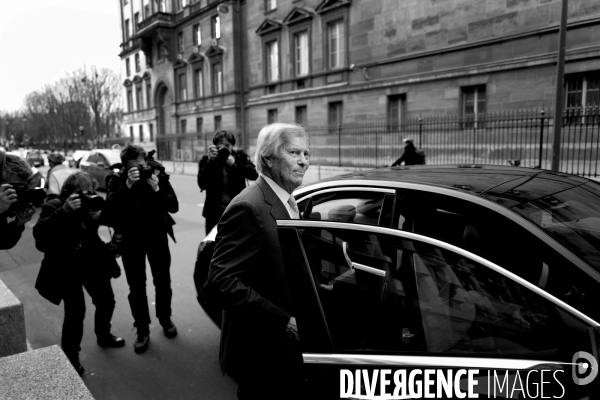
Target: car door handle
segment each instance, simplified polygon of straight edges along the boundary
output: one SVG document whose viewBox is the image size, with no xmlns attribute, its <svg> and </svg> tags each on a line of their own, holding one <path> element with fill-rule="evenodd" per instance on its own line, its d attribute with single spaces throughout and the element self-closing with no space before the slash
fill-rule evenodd
<svg viewBox="0 0 600 400">
<path fill-rule="evenodd" d="M 386 271 L 378 269 L 372 267 L 357 263 L 351 261 L 347 253 L 347 246 L 348 248 L 347 242 L 342 242 L 342 248 L 345 259 L 349 268 L 353 270 L 361 270 L 373 274 L 384 277 L 386 276 Z"/>
<path fill-rule="evenodd" d="M 409 343 L 411 339 L 415 337 L 415 335 L 410 333 L 409 329 L 407 328 L 403 328 L 402 335 L 404 343 Z"/>
</svg>

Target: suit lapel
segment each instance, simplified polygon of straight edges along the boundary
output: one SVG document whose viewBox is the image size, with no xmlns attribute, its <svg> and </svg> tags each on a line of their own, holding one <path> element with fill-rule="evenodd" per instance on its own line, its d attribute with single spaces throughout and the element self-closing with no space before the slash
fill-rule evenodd
<svg viewBox="0 0 600 400">
<path fill-rule="evenodd" d="M 276 194 L 270 186 L 262 176 L 260 176 L 255 183 L 260 187 L 264 194 L 265 202 L 271 206 L 270 212 L 275 220 L 288 219 L 290 218 L 289 214 L 287 210 L 284 205 Z"/>
</svg>

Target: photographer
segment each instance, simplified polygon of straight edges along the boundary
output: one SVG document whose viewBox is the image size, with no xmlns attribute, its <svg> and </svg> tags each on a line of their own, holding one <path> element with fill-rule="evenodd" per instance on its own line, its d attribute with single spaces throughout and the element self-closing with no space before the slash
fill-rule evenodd
<svg viewBox="0 0 600 400">
<path fill-rule="evenodd" d="M 209 154 L 203 156 L 199 162 L 197 181 L 200 189 L 206 191 L 206 198 L 202 215 L 206 218 L 206 235 L 217 224 L 230 201 L 246 187 L 246 179 L 255 180 L 259 177 L 255 166 L 251 161 L 248 155 L 242 150 L 234 150 L 236 140 L 233 134 L 224 130 L 220 130 L 215 133 L 213 140 L 214 145 L 209 147 Z"/>
<path fill-rule="evenodd" d="M 156 315 L 167 338 L 174 338 L 178 333 L 171 319 L 171 302 L 172 294 L 170 272 L 171 257 L 168 245 L 168 234 L 174 239 L 173 229 L 174 221 L 169 214 L 178 212 L 178 200 L 169 182 L 169 177 L 160 164 L 147 155 L 142 147 L 130 144 L 122 149 L 120 156 L 124 167 L 120 177 L 112 179 L 107 204 L 111 220 L 115 228 L 116 236 L 122 237 L 121 252 L 123 264 L 130 290 L 129 300 L 137 333 L 134 349 L 137 354 L 145 352 L 149 344 L 149 326 L 151 322 L 146 291 L 146 257 L 148 258 L 156 291 Z"/>
<path fill-rule="evenodd" d="M 29 197 L 34 190 L 30 190 L 27 181 L 32 175 L 32 170 L 26 161 L 18 156 L 1 152 L 0 157 L 4 159 L 0 162 L 1 177 L 0 175 L 0 249 L 4 250 L 13 248 L 20 239 L 26 223 L 30 221 L 35 212 L 35 208 L 29 204 L 35 201 Z M 9 223 L 7 218 L 15 218 Z"/>
<path fill-rule="evenodd" d="M 85 371 L 79 362 L 80 345 L 83 335 L 83 324 L 86 309 L 83 288 L 89 293 L 96 308 L 94 330 L 97 337 L 97 344 L 103 347 L 122 347 L 125 343 L 124 339 L 111 334 L 111 320 L 115 306 L 115 301 L 110 279 L 120 275 L 119 267 L 107 244 L 102 241 L 98 234 L 99 225 L 105 223 L 102 213 L 103 199 L 94 193 L 98 185 L 92 176 L 85 172 L 77 172 L 66 179 L 62 187 L 59 197 L 46 202 L 42 207 L 40 217 L 33 230 L 37 249 L 45 253 L 36 283 L 36 288 L 43 297 L 57 305 L 64 301 L 65 315 L 63 324 L 61 344 L 63 350 L 78 373 L 82 375 Z"/>
</svg>

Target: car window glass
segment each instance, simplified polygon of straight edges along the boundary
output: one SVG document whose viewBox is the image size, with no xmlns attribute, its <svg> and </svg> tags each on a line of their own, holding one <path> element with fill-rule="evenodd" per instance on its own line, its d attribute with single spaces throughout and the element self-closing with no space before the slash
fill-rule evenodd
<svg viewBox="0 0 600 400">
<path fill-rule="evenodd" d="M 99 154 L 98 157 L 98 162 L 102 162 L 103 163 L 107 166 L 108 165 L 108 161 L 107 160 L 103 155 Z"/>
<path fill-rule="evenodd" d="M 96 163 L 98 160 L 98 156 L 99 158 L 98 154 L 93 154 L 89 156 L 87 160 L 88 162 L 92 162 Z"/>
<path fill-rule="evenodd" d="M 374 225 L 378 224 L 382 210 L 384 201 L 385 193 L 376 192 L 354 191 L 340 191 L 338 192 L 330 192 L 314 195 L 310 202 L 306 201 L 301 202 L 299 210 L 303 210 L 303 219 L 354 223 Z"/>
<path fill-rule="evenodd" d="M 404 191 L 398 196 L 397 207 L 400 211 L 397 226 L 402 229 L 433 237 L 455 245 L 478 255 L 510 271 L 545 290 L 596 320 L 600 320 L 600 284 L 597 279 L 576 267 L 555 249 L 545 243 L 538 237 L 503 215 L 474 203 L 438 194 L 412 191 Z M 540 218 L 550 218 L 540 214 Z"/>
<path fill-rule="evenodd" d="M 461 354 L 504 357 L 534 355 L 547 358 L 555 353 L 558 346 L 555 331 L 562 329 L 562 321 L 551 303 L 525 287 L 480 264 L 452 252 L 424 243 L 384 234 L 324 228 L 300 228 L 299 232 L 311 269 L 336 351 L 343 352 L 419 352 Z M 344 241 L 352 262 L 370 267 L 379 274 L 349 268 L 343 254 Z"/>
</svg>

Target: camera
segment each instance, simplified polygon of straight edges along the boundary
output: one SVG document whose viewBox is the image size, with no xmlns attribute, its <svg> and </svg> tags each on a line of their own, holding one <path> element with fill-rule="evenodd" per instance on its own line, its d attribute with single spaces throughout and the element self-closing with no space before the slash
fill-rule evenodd
<svg viewBox="0 0 600 400">
<path fill-rule="evenodd" d="M 217 159 L 224 161 L 228 159 L 228 158 L 231 154 L 231 150 L 226 146 L 222 145 L 218 147 L 218 152 Z"/>
<path fill-rule="evenodd" d="M 31 188 L 28 184 L 22 183 L 12 183 L 11 186 L 15 190 L 17 197 L 17 201 L 11 205 L 10 210 L 15 211 L 22 211 L 26 209 L 29 205 L 38 205 L 42 203 L 46 196 L 46 194 L 43 188 Z"/>
<path fill-rule="evenodd" d="M 139 176 L 141 181 L 145 181 L 148 179 L 150 179 L 153 174 L 153 170 L 152 167 L 148 166 L 142 167 L 144 166 L 138 166 Z"/>
<path fill-rule="evenodd" d="M 76 193 L 81 201 L 81 209 L 88 211 L 97 211 L 101 210 L 104 204 L 104 200 L 101 196 L 94 194 L 84 193 L 81 190 Z"/>
</svg>

